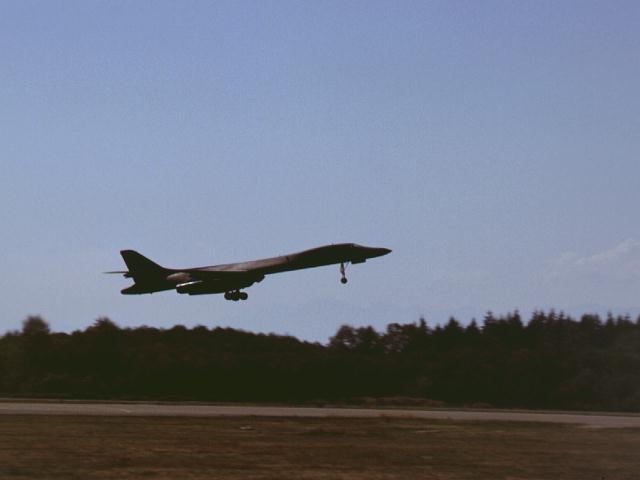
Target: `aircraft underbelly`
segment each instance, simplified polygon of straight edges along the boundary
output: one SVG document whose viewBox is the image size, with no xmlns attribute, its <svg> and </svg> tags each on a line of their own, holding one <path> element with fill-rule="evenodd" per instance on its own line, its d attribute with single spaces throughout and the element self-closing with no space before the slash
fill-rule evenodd
<svg viewBox="0 0 640 480">
<path fill-rule="evenodd" d="M 251 286 L 256 280 L 231 281 L 227 280 L 208 280 L 206 281 L 195 281 L 177 285 L 175 288 L 178 293 L 183 294 L 193 295 L 214 294 L 237 290 Z"/>
</svg>

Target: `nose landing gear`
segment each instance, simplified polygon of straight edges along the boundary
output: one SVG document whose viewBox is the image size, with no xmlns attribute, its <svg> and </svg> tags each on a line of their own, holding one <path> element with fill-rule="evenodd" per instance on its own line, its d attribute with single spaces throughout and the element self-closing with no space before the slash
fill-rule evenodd
<svg viewBox="0 0 640 480">
<path fill-rule="evenodd" d="M 234 290 L 236 291 L 231 291 L 225 292 L 224 297 L 227 300 L 235 301 L 242 300 L 246 300 L 248 299 L 248 295 L 246 292 L 242 292 L 238 290 Z"/>
<path fill-rule="evenodd" d="M 348 281 L 345 274 L 346 270 L 344 261 L 343 263 L 342 261 L 340 264 L 340 269 L 341 277 L 340 281 L 342 284 L 346 284 Z"/>
</svg>

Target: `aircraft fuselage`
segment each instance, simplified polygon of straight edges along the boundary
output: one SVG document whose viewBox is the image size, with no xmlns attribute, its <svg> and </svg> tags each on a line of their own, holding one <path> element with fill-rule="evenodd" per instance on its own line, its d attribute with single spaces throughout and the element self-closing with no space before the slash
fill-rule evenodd
<svg viewBox="0 0 640 480">
<path fill-rule="evenodd" d="M 247 294 L 239 291 L 263 280 L 266 275 L 336 264 L 341 264 L 342 282 L 346 283 L 344 272 L 344 263 L 362 263 L 369 259 L 388 254 L 391 249 L 367 247 L 351 243 L 344 243 L 318 247 L 291 254 L 251 261 L 182 269 L 168 268 L 162 267 L 133 250 L 122 250 L 121 254 L 129 270 L 123 273 L 125 277 L 134 279 L 134 285 L 122 290 L 122 294 L 141 294 L 174 289 L 178 292 L 192 295 L 225 293 L 225 298 L 232 300 L 246 299 Z"/>
</svg>

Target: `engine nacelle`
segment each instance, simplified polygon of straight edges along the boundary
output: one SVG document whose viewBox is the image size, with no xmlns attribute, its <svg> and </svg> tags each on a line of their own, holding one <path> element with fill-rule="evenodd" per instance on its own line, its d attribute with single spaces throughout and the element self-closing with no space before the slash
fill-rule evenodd
<svg viewBox="0 0 640 480">
<path fill-rule="evenodd" d="M 208 294 L 221 293 L 225 291 L 220 285 L 216 284 L 209 283 L 202 281 L 194 281 L 185 283 L 176 286 L 176 291 L 181 294 L 197 295 L 202 294 Z"/>
<path fill-rule="evenodd" d="M 224 293 L 229 291 L 233 291 L 248 287 L 252 285 L 256 282 L 261 280 L 265 277 L 262 275 L 259 276 L 240 280 L 239 279 L 227 280 L 206 280 L 208 281 L 198 280 L 190 281 L 176 285 L 176 291 L 181 294 L 195 295 Z"/>
</svg>

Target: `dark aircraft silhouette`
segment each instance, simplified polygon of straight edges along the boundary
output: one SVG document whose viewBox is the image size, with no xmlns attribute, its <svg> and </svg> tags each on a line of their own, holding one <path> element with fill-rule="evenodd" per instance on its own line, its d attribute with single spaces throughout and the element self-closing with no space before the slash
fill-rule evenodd
<svg viewBox="0 0 640 480">
<path fill-rule="evenodd" d="M 143 294 L 175 289 L 178 293 L 193 295 L 224 293 L 225 299 L 235 301 L 248 299 L 248 294 L 240 290 L 263 280 L 266 275 L 283 272 L 336 264 L 340 264 L 341 282 L 346 284 L 345 264 L 349 263 L 353 264 L 362 263 L 369 259 L 385 255 L 391 252 L 391 249 L 367 247 L 351 243 L 322 246 L 292 254 L 252 261 L 203 267 L 180 269 L 164 268 L 133 250 L 124 250 L 120 252 L 129 271 L 105 272 L 123 274 L 125 278 L 133 278 L 135 284 L 122 290 L 121 294 Z"/>
</svg>

